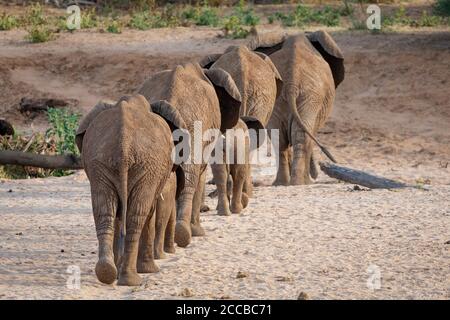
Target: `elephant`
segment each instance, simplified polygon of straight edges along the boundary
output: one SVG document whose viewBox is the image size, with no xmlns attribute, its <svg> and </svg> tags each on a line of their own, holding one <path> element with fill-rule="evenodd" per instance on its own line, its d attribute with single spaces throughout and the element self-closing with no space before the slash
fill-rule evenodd
<svg viewBox="0 0 450 320">
<path fill-rule="evenodd" d="M 283 78 L 282 92 L 276 101 L 273 113 L 267 125 L 268 129 L 279 129 L 278 171 L 273 185 L 296 185 L 312 183 L 311 177 L 315 179 L 318 176 L 313 154 L 313 142 L 315 142 L 331 161 L 336 162 L 332 155 L 315 137 L 318 131 L 325 123 L 331 111 L 335 96 L 335 90 L 344 79 L 345 71 L 343 54 L 330 35 L 324 31 L 288 36 L 278 33 L 269 33 L 257 35 L 247 44 L 251 50 L 268 54 Z"/>
<path fill-rule="evenodd" d="M 111 284 L 118 278 L 117 284 L 133 286 L 141 284 L 141 278 L 137 272 L 152 272 L 158 269 L 154 262 L 153 242 L 150 235 L 154 233 L 154 209 L 156 201 L 173 171 L 178 171 L 171 157 L 174 144 L 171 130 L 184 129 L 186 125 L 177 110 L 172 108 L 163 101 L 158 101 L 150 105 L 144 97 L 140 95 L 122 97 L 116 104 L 100 102 L 83 118 L 76 132 L 76 143 L 81 153 L 82 163 L 91 185 L 91 195 L 94 219 L 99 246 L 97 263 L 95 269 L 97 277 L 102 283 Z M 140 243 L 144 243 L 148 250 L 138 258 Z"/>
<path fill-rule="evenodd" d="M 280 92 L 282 83 L 280 74 L 268 56 L 263 53 L 250 51 L 246 46 L 229 46 L 223 54 L 214 54 L 206 56 L 200 61 L 200 65 L 210 70 L 220 68 L 228 72 L 235 81 L 241 95 L 242 101 L 240 115 L 251 117 L 262 124 L 262 130 L 266 126 L 272 113 L 277 95 Z M 219 169 L 219 165 L 215 165 L 213 172 L 213 179 L 214 183 L 222 185 L 227 183 L 224 181 L 217 180 L 229 177 L 220 173 L 228 170 L 224 165 Z M 251 166 L 247 175 L 247 180 L 244 185 L 244 191 L 247 196 L 252 197 L 253 191 L 251 172 Z M 224 204 L 219 201 L 218 206 L 219 214 L 229 214 Z"/>
<path fill-rule="evenodd" d="M 249 160 L 251 148 L 256 146 L 251 145 L 248 129 L 260 130 L 264 128 L 261 122 L 252 117 L 241 117 L 232 130 L 227 131 L 227 139 L 234 140 L 232 144 L 224 144 L 223 163 L 211 164 L 212 171 L 216 182 L 218 198 L 217 211 L 218 215 L 228 216 L 234 213 L 238 214 L 248 205 L 249 197 L 244 189 L 245 184 L 249 179 L 251 173 Z M 231 160 L 231 163 L 226 163 L 227 153 Z M 232 183 L 229 183 L 228 178 L 231 174 Z M 230 199 L 231 201 L 231 212 L 230 210 Z"/>
<path fill-rule="evenodd" d="M 181 166 L 177 168 L 176 174 L 172 172 L 168 181 L 167 181 L 161 194 L 157 200 L 155 211 L 156 216 L 155 225 L 154 255 L 155 259 L 165 259 L 165 252 L 170 253 L 175 253 L 174 239 L 175 233 L 176 211 L 176 200 L 179 194 L 184 187 L 184 175 Z M 183 174 L 183 177 L 178 177 L 177 174 Z M 145 252 L 143 247 L 143 250 L 138 252 Z"/>
<path fill-rule="evenodd" d="M 190 136 L 194 137 L 193 148 L 187 153 L 191 160 L 181 164 L 185 174 L 186 182 L 184 188 L 177 201 L 177 219 L 175 233 L 175 241 L 179 247 L 187 247 L 194 236 L 202 236 L 206 233 L 200 223 L 200 210 L 204 197 L 206 167 L 209 156 L 212 150 L 208 152 L 211 142 L 201 139 L 207 130 L 212 129 L 223 132 L 227 129 L 234 127 L 239 119 L 239 113 L 241 102 L 241 96 L 235 83 L 229 74 L 222 69 L 206 70 L 201 68 L 198 63 L 189 63 L 184 65 L 180 65 L 171 70 L 162 71 L 154 74 L 147 79 L 138 91 L 149 101 L 164 100 L 179 112 L 186 125 Z M 195 161 L 196 157 L 195 152 L 197 146 L 204 156 L 200 161 Z M 201 129 L 197 125 L 201 123 Z M 202 137 L 198 137 L 199 133 Z"/>
</svg>

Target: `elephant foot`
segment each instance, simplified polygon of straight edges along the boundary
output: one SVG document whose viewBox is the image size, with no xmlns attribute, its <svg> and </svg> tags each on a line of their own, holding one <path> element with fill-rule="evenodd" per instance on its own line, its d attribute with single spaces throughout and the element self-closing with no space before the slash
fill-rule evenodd
<svg viewBox="0 0 450 320">
<path fill-rule="evenodd" d="M 165 246 L 164 249 L 165 252 L 170 254 L 174 254 L 176 252 L 175 247 L 176 246 L 170 245 L 169 246 Z"/>
<path fill-rule="evenodd" d="M 309 176 L 308 174 L 308 177 L 302 178 L 291 178 L 290 186 L 291 185 L 308 185 L 313 184 L 313 182 Z"/>
<path fill-rule="evenodd" d="M 154 273 L 159 272 L 160 269 L 159 268 L 153 260 L 149 260 L 151 261 L 141 261 L 137 263 L 137 272 L 140 273 Z"/>
<path fill-rule="evenodd" d="M 142 279 L 138 274 L 137 272 L 128 272 L 124 273 L 121 273 L 117 282 L 117 285 L 122 286 L 138 286 L 142 283 Z"/>
<path fill-rule="evenodd" d="M 248 205 L 249 201 L 249 197 L 246 193 L 242 193 L 241 201 L 243 208 L 246 208 Z"/>
<path fill-rule="evenodd" d="M 218 206 L 217 209 L 217 214 L 221 216 L 230 216 L 231 214 L 231 212 L 229 208 L 224 206 Z"/>
<path fill-rule="evenodd" d="M 166 257 L 166 255 L 164 251 L 162 250 L 155 250 L 154 255 L 154 259 L 165 259 Z"/>
<path fill-rule="evenodd" d="M 275 180 L 272 184 L 272 186 L 288 186 L 289 184 L 289 182 L 287 181 Z"/>
<path fill-rule="evenodd" d="M 204 204 L 202 204 L 200 208 L 200 212 L 206 212 L 210 211 L 210 209 L 208 205 Z"/>
<path fill-rule="evenodd" d="M 106 284 L 112 284 L 117 278 L 117 269 L 115 265 L 113 260 L 105 258 L 101 258 L 97 263 L 95 268 L 95 272 L 99 281 Z"/>
<path fill-rule="evenodd" d="M 191 240 L 191 228 L 189 224 L 183 221 L 179 221 L 176 223 L 175 234 L 175 241 L 179 247 L 186 247 L 190 244 Z"/>
<path fill-rule="evenodd" d="M 191 224 L 192 237 L 193 236 L 197 237 L 200 236 L 204 236 L 206 234 L 205 231 L 202 226 L 201 226 L 199 222 L 198 224 Z"/>
<path fill-rule="evenodd" d="M 232 203 L 231 208 L 231 212 L 234 214 L 238 214 L 242 212 L 243 208 L 243 207 L 242 203 L 235 203 L 237 204 Z"/>
</svg>

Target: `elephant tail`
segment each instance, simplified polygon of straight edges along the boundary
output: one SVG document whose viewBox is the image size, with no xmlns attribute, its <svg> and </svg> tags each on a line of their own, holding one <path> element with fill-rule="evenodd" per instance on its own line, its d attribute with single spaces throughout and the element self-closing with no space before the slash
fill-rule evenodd
<svg viewBox="0 0 450 320">
<path fill-rule="evenodd" d="M 285 96 L 289 107 L 294 115 L 295 118 L 299 125 L 305 132 L 318 146 L 321 150 L 332 162 L 337 163 L 335 159 L 328 149 L 319 142 L 314 136 L 308 126 L 304 123 L 299 114 L 297 108 L 297 89 L 291 85 L 285 93 Z"/>
<path fill-rule="evenodd" d="M 128 191 L 128 169 L 126 165 L 122 165 L 120 169 L 119 176 L 119 183 L 118 194 L 120 201 L 120 215 L 121 223 L 119 239 L 118 246 L 118 252 L 119 256 L 117 261 L 120 261 L 123 256 L 124 252 L 126 231 L 127 219 L 126 215 L 127 215 Z"/>
</svg>

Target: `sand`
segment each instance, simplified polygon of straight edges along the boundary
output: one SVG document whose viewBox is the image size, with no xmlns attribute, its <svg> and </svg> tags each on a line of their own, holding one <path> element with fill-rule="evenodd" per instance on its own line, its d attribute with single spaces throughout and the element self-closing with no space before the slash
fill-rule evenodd
<svg viewBox="0 0 450 320">
<path fill-rule="evenodd" d="M 353 191 L 353 185 L 341 183 L 321 174 L 313 186 L 272 187 L 273 169 L 254 168 L 255 196 L 241 215 L 218 217 L 215 210 L 204 213 L 201 219 L 208 235 L 194 240 L 188 248 L 177 248 L 177 253 L 157 262 L 161 269 L 160 273 L 144 275 L 144 284 L 135 288 L 102 285 L 96 278 L 94 272 L 97 248 L 90 198 L 89 184 L 83 172 L 63 178 L 0 181 L 0 299 L 176 299 L 185 298 L 208 299 L 295 299 L 303 290 L 313 299 L 450 299 L 450 293 L 450 109 L 450 32 L 428 30 L 421 32 L 406 31 L 396 34 L 337 33 L 332 34 L 346 55 L 347 77 L 338 89 L 334 111 L 319 137 L 332 151 L 341 164 L 379 174 L 425 188 L 393 190 Z M 120 35 L 89 33 L 63 34 L 56 41 L 37 45 L 25 44 L 21 30 L 1 33 L 0 38 L 0 115 L 10 119 L 24 132 L 46 128 L 43 116 L 30 120 L 14 110 L 21 97 L 53 96 L 79 99 L 77 110 L 85 113 L 97 98 L 117 99 L 121 95 L 133 92 L 147 75 L 185 61 L 193 61 L 205 54 L 219 52 L 229 45 L 242 42 L 217 38 L 218 30 L 177 28 L 145 32 L 127 31 Z M 80 288 L 67 288 L 73 266 L 80 269 Z M 207 198 L 207 204 L 214 209 L 217 199 Z M 207 193 L 214 187 L 207 185 Z"/>
</svg>

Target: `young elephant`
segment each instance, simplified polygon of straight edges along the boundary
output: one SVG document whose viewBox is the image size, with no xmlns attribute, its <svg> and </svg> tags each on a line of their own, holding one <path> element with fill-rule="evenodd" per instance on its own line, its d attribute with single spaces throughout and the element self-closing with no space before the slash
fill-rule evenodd
<svg viewBox="0 0 450 320">
<path fill-rule="evenodd" d="M 182 66 L 178 66 L 172 70 L 163 71 L 155 74 L 145 81 L 139 91 L 148 101 L 165 100 L 180 114 L 186 125 L 192 140 L 190 145 L 194 146 L 190 152 L 190 163 L 181 163 L 186 177 L 185 187 L 177 201 L 177 219 L 175 237 L 175 241 L 179 247 L 186 247 L 191 241 L 191 236 L 201 236 L 206 233 L 200 223 L 200 209 L 204 196 L 206 166 L 209 156 L 208 152 L 211 142 L 202 139 L 205 132 L 210 129 L 219 129 L 223 132 L 227 129 L 231 128 L 238 122 L 241 97 L 232 77 L 222 69 L 204 70 L 197 64 L 187 64 Z M 195 150 L 201 152 L 202 159 L 196 162 Z"/>
<path fill-rule="evenodd" d="M 150 236 L 154 229 L 153 207 L 171 173 L 175 168 L 171 156 L 174 145 L 170 129 L 185 128 L 184 122 L 177 111 L 169 106 L 161 107 L 162 103 L 157 103 L 151 108 L 144 96 L 123 97 L 115 104 L 99 103 L 81 122 L 76 134 L 76 142 L 81 154 L 83 165 L 91 185 L 91 194 L 94 218 L 99 246 L 99 258 L 95 270 L 98 278 L 102 283 L 112 284 L 118 278 L 117 285 L 138 285 L 142 282 L 137 270 L 154 269 L 153 250 L 148 250 L 137 267 L 138 248 L 140 240 L 144 242 L 148 248 L 153 247 L 153 242 Z M 141 235 L 144 225 L 148 226 Z M 115 261 L 119 263 L 117 269 Z"/>
<path fill-rule="evenodd" d="M 343 56 L 339 48 L 329 34 L 323 30 L 307 34 L 301 34 L 287 37 L 278 33 L 269 33 L 257 36 L 248 45 L 250 49 L 268 54 L 282 76 L 284 82 L 281 94 L 277 99 L 273 112 L 268 124 L 268 129 L 279 129 L 279 163 L 277 175 L 274 185 L 289 185 L 308 184 L 312 182 L 310 176 L 314 178 L 318 175 L 313 156 L 313 141 L 317 144 L 326 155 L 334 162 L 334 158 L 325 147 L 320 144 L 315 137 L 318 131 L 324 124 L 331 112 L 337 86 L 343 81 L 345 72 Z M 289 159 L 292 146 L 292 160 Z"/>
<path fill-rule="evenodd" d="M 245 184 L 251 177 L 250 158 L 250 151 L 257 146 L 250 143 L 250 138 L 249 129 L 253 129 L 257 139 L 258 130 L 263 129 L 263 125 L 257 119 L 250 117 L 242 117 L 232 129 L 227 131 L 225 144 L 223 150 L 223 164 L 211 164 L 212 170 L 217 188 L 218 197 L 217 210 L 218 215 L 222 215 L 226 216 L 232 213 L 240 213 L 248 204 L 250 195 L 244 190 Z M 232 184 L 227 180 L 231 174 Z M 227 157 L 232 162 L 227 164 Z M 230 199 L 231 201 L 231 213 L 230 210 Z M 231 144 L 229 140 L 233 140 Z"/>
<path fill-rule="evenodd" d="M 179 194 L 184 187 L 184 175 L 181 167 L 178 167 L 176 174 L 172 172 L 170 177 L 166 183 L 162 192 L 158 198 L 155 211 L 156 215 L 155 227 L 154 256 L 155 259 L 165 259 L 165 252 L 170 253 L 175 253 L 174 238 L 175 234 L 176 212 L 176 200 Z M 146 248 L 142 248 L 140 252 L 145 252 Z M 182 173 L 182 177 L 178 176 Z"/>
<path fill-rule="evenodd" d="M 262 53 L 250 51 L 246 46 L 231 46 L 222 54 L 213 54 L 205 57 L 200 61 L 200 65 L 211 70 L 220 68 L 228 72 L 236 83 L 242 98 L 242 102 L 240 112 L 240 116 L 248 116 L 257 120 L 264 128 L 267 124 L 269 120 L 273 110 L 276 98 L 280 91 L 282 84 L 281 77 L 276 68 L 268 56 Z M 247 195 L 251 197 L 253 192 L 251 173 L 250 171 L 244 186 Z M 217 181 L 218 166 L 214 172 L 214 183 L 224 184 L 224 181 Z M 222 171 L 227 169 L 222 166 Z M 219 177 L 224 177 L 223 172 Z"/>
</svg>

